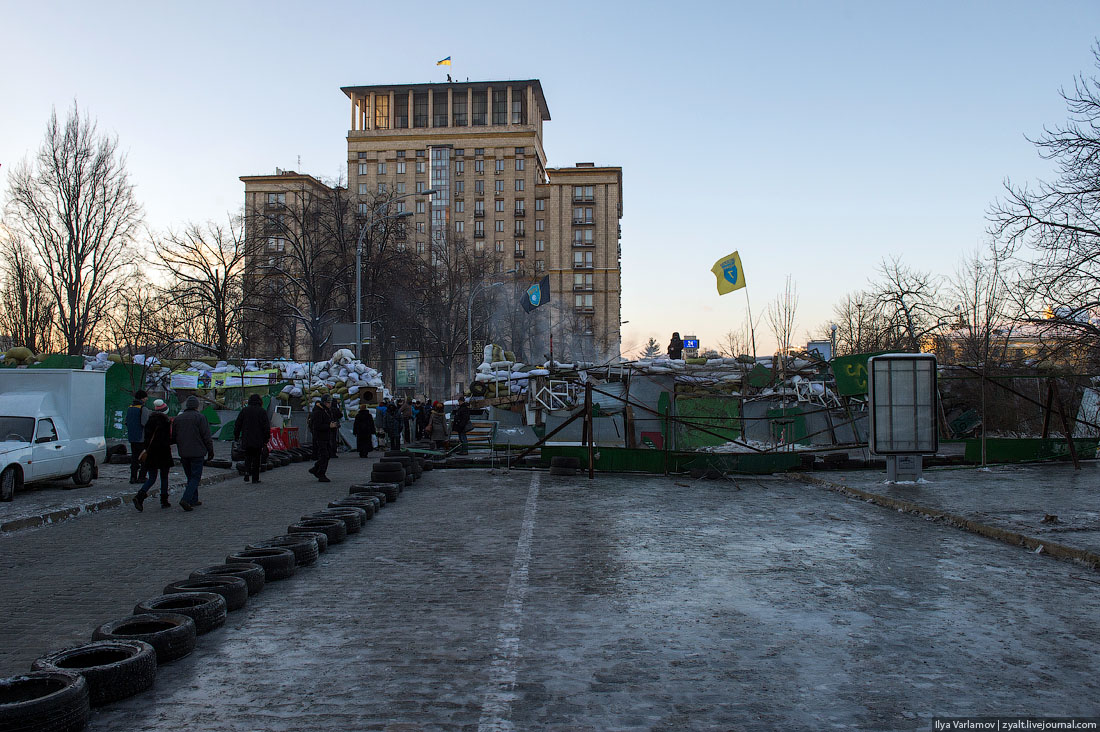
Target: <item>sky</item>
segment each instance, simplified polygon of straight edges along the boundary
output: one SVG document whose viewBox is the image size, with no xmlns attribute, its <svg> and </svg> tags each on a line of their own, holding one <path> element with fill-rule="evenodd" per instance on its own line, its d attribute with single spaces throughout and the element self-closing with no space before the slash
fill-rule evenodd
<svg viewBox="0 0 1100 732">
<path fill-rule="evenodd" d="M 865 287 L 883 257 L 898 257 L 915 268 L 949 276 L 962 256 L 986 242 L 986 212 L 1008 178 L 1023 183 L 1052 175 L 1027 138 L 1067 118 L 1058 90 L 1080 73 L 1094 74 L 1092 49 L 1100 32 L 1100 4 L 1093 0 L 1036 2 L 573 2 L 385 3 L 349 2 L 182 3 L 0 2 L 0 175 L 38 147 L 52 108 L 63 115 L 74 100 L 120 142 L 150 229 L 158 232 L 193 221 L 222 220 L 244 203 L 240 176 L 293 168 L 325 178 L 346 177 L 346 135 L 351 113 L 340 86 L 445 81 L 445 74 L 475 80 L 540 78 L 552 117 L 543 130 L 549 167 L 586 161 L 623 167 L 622 308 L 624 350 L 641 347 L 650 336 L 665 345 L 672 331 L 699 336 L 705 349 L 746 320 L 745 291 L 718 297 L 711 265 L 735 249 L 741 254 L 761 353 L 775 346 L 762 312 L 781 292 L 788 274 L 800 293 L 795 342 L 820 334 L 845 294 Z M 450 70 L 434 63 L 447 55 L 454 60 Z"/>
</svg>

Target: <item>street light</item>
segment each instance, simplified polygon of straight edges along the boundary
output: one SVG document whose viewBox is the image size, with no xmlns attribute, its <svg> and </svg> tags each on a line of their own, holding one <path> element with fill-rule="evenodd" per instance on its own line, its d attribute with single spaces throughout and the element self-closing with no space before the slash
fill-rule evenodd
<svg viewBox="0 0 1100 732">
<path fill-rule="evenodd" d="M 486 283 L 482 281 L 472 290 L 468 298 L 467 315 L 467 377 L 468 383 L 472 384 L 473 380 L 472 323 L 472 303 L 477 293 L 483 288 Z M 492 282 L 489 289 L 499 286 L 503 286 L 506 283 L 500 282 Z M 517 270 L 514 269 L 503 272 L 503 274 L 512 274 Z"/>
<path fill-rule="evenodd" d="M 403 211 L 376 219 L 376 215 L 380 206 L 372 210 L 370 218 L 362 227 L 357 240 L 356 248 L 356 334 L 355 355 L 357 360 L 361 360 L 362 334 L 362 310 L 361 305 L 362 295 L 361 280 L 362 268 L 361 261 L 363 241 L 367 231 L 380 221 L 404 219 L 412 216 L 413 212 Z M 381 205 L 387 205 L 391 202 L 413 196 L 429 196 L 436 193 L 436 189 L 427 189 L 427 190 L 395 197 L 386 201 Z"/>
</svg>

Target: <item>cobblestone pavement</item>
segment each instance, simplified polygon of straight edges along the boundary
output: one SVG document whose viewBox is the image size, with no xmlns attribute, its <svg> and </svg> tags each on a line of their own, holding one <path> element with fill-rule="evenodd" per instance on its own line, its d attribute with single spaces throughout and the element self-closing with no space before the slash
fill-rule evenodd
<svg viewBox="0 0 1100 732">
<path fill-rule="evenodd" d="M 289 580 L 271 584 L 222 628 L 202 637 L 193 656 L 161 668 L 154 690 L 93 713 L 91 730 L 505 730 L 928 729 L 933 714 L 1089 714 L 1100 696 L 1094 661 L 1100 651 L 1095 606 L 1097 576 L 1077 567 L 784 479 L 693 482 L 654 477 L 599 476 L 599 480 L 471 471 L 432 471 L 353 537 Z M 21 672 L 38 654 L 87 637 L 96 624 L 127 614 L 134 603 L 250 541 L 279 533 L 298 515 L 346 492 L 347 483 L 362 476 L 363 461 L 342 456 L 329 471 L 338 482 L 324 485 L 307 480 L 302 463 L 275 472 L 258 488 L 234 481 L 203 490 L 204 506 L 191 514 L 151 507 L 143 513 L 117 511 L 0 538 L 0 606 L 7 630 L 0 673 Z"/>
</svg>

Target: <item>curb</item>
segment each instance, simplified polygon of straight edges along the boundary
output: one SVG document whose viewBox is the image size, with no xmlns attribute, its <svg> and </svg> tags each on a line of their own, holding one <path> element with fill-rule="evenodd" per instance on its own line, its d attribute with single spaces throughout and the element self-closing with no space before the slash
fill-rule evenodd
<svg viewBox="0 0 1100 732">
<path fill-rule="evenodd" d="M 1023 547 L 1034 552 L 1044 554 L 1063 561 L 1086 564 L 1095 570 L 1100 570 L 1100 554 L 1034 537 L 969 519 L 964 516 L 939 509 L 931 508 L 909 501 L 871 492 L 837 483 L 803 473 L 792 473 L 791 476 L 806 483 L 818 485 L 851 498 L 859 499 L 883 507 L 928 518 L 992 539 L 1011 545 Z"/>
<path fill-rule="evenodd" d="M 87 514 L 107 510 L 121 506 L 129 502 L 130 497 L 127 495 L 108 498 L 81 505 L 49 510 L 40 514 L 20 517 L 0 524 L 0 533 L 5 533 L 59 523 Z M 200 480 L 199 486 L 205 486 L 227 481 L 240 476 L 233 470 L 224 474 L 205 477 Z M 181 488 L 186 483 L 177 483 L 169 488 Z"/>
</svg>

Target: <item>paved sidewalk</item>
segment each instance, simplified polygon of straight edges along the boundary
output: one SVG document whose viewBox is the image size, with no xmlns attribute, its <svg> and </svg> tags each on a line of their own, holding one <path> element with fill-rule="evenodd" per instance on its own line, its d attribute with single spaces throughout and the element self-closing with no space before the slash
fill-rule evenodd
<svg viewBox="0 0 1100 732">
<path fill-rule="evenodd" d="M 1045 551 L 1054 544 L 1069 549 L 1068 557 L 1100 564 L 1100 461 L 1083 461 L 1081 470 L 1075 470 L 1069 462 L 1022 465 L 1000 465 L 989 468 L 936 468 L 925 470 L 923 483 L 891 484 L 885 483 L 885 471 L 866 470 L 812 474 L 812 481 L 852 488 L 886 500 L 880 502 L 889 507 L 898 507 L 903 502 L 950 514 L 991 529 L 986 535 L 1015 543 L 1017 535 L 1035 540 L 1025 544 L 1034 550 L 1042 543 Z"/>
</svg>

